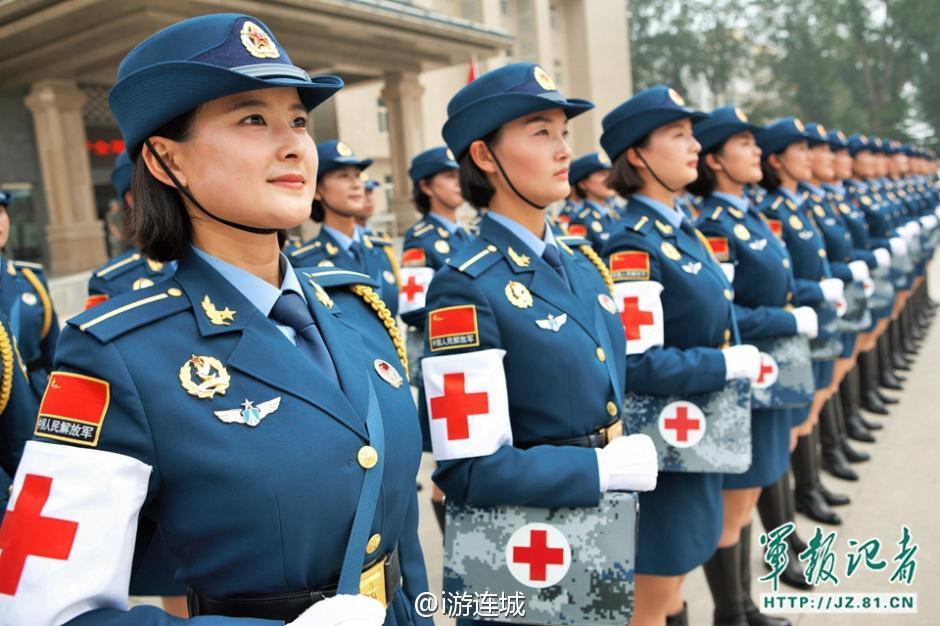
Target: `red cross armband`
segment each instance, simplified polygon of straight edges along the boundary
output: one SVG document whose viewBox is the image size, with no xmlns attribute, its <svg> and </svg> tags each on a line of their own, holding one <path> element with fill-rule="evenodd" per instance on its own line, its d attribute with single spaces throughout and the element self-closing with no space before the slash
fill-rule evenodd
<svg viewBox="0 0 940 626">
<path fill-rule="evenodd" d="M 636 282 L 618 282 L 614 284 L 614 297 L 625 333 L 627 355 L 642 354 L 650 348 L 663 345 L 664 339 L 663 310 L 661 298 L 663 287 L 661 283 L 653 281 L 638 281 Z"/>
</svg>

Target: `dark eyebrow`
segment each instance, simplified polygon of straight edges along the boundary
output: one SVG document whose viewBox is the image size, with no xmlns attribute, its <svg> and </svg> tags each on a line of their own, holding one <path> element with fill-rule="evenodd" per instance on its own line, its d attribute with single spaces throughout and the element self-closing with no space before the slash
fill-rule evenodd
<svg viewBox="0 0 940 626">
<path fill-rule="evenodd" d="M 537 114 L 525 120 L 524 124 L 526 125 L 539 122 L 544 123 L 551 123 L 551 119 L 544 115 Z"/>
<path fill-rule="evenodd" d="M 270 105 L 262 99 L 245 99 L 235 102 L 229 109 L 229 113 L 248 108 L 266 108 Z M 289 109 L 293 111 L 296 110 L 302 111 L 306 114 L 306 109 L 300 101 L 290 104 Z"/>
</svg>

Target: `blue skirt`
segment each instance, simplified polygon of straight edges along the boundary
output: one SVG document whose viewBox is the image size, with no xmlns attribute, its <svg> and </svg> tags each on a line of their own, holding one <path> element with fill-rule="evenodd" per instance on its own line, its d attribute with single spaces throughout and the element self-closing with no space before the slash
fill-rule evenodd
<svg viewBox="0 0 940 626">
<path fill-rule="evenodd" d="M 769 486 L 777 482 L 789 466 L 790 413 L 788 409 L 753 409 L 751 416 L 752 459 L 750 468 L 744 474 L 725 474 L 723 489 L 740 489 Z"/>
<path fill-rule="evenodd" d="M 636 574 L 676 576 L 688 573 L 709 559 L 717 548 L 723 525 L 723 505 L 722 490 L 724 475 L 715 473 L 686 473 L 664 472 L 659 474 L 656 489 L 639 494 L 639 523 L 636 562 Z"/>
<path fill-rule="evenodd" d="M 815 386 L 816 390 L 824 389 L 830 385 L 833 379 L 834 365 L 834 360 L 827 360 L 825 361 L 813 361 L 812 364 Z"/>
<path fill-rule="evenodd" d="M 842 333 L 842 338 L 843 350 L 840 357 L 844 359 L 851 358 L 854 352 L 856 342 L 857 334 L 850 332 Z"/>
</svg>

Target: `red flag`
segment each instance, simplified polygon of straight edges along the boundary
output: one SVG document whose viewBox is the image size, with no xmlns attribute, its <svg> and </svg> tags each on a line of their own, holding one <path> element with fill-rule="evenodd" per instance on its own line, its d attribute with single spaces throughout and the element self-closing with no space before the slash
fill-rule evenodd
<svg viewBox="0 0 940 626">
<path fill-rule="evenodd" d="M 469 83 L 476 79 L 479 73 L 478 68 L 476 55 L 472 54 L 469 61 L 468 73 L 466 82 Z"/>
</svg>

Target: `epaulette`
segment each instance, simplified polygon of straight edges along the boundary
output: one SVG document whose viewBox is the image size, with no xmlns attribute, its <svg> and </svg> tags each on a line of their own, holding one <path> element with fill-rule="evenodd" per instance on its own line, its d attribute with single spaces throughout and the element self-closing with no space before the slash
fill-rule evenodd
<svg viewBox="0 0 940 626">
<path fill-rule="evenodd" d="M 623 223 L 626 229 L 645 235 L 648 233 L 653 224 L 652 222 L 647 216 L 643 215 L 638 216 L 628 215 L 623 219 Z"/>
<path fill-rule="evenodd" d="M 312 279 L 323 288 L 328 289 L 347 286 L 357 284 L 362 284 L 371 287 L 378 287 L 377 281 L 369 275 L 353 271 L 330 266 L 318 266 L 307 268 L 297 268 L 297 271 L 308 278 Z"/>
<path fill-rule="evenodd" d="M 290 252 L 290 257 L 298 257 L 303 254 L 310 252 L 317 249 L 322 245 L 322 241 L 315 241 L 309 244 L 298 248 Z"/>
<path fill-rule="evenodd" d="M 373 235 L 368 235 L 363 238 L 368 239 L 371 243 L 380 247 L 387 247 L 393 245 L 391 241 L 387 239 Z"/>
<path fill-rule="evenodd" d="M 784 201 L 784 196 L 778 196 L 771 205 L 770 208 L 772 210 L 777 210 L 782 202 Z"/>
<path fill-rule="evenodd" d="M 143 255 L 137 252 L 106 265 L 94 272 L 95 276 L 107 282 L 125 273 L 133 268 L 138 266 L 144 259 Z"/>
<path fill-rule="evenodd" d="M 496 246 L 482 241 L 478 241 L 466 246 L 456 255 L 448 261 L 448 265 L 467 275 L 474 277 L 478 276 L 484 271 L 493 265 L 502 258 Z"/>
<path fill-rule="evenodd" d="M 586 208 L 588 209 L 585 209 L 579 213 L 578 214 L 578 219 L 582 219 L 586 217 L 593 212 L 590 208 Z"/>
<path fill-rule="evenodd" d="M 69 319 L 67 323 L 81 331 L 91 335 L 103 342 L 107 342 L 119 336 L 158 320 L 191 308 L 191 302 L 173 280 L 143 289 L 124 293 L 99 304 Z"/>
<path fill-rule="evenodd" d="M 424 223 L 421 227 L 416 226 L 412 234 L 416 238 L 421 238 L 429 233 L 434 232 L 435 228 L 433 224 L 428 223 Z"/>
<path fill-rule="evenodd" d="M 27 268 L 39 272 L 44 272 L 44 268 L 42 264 L 33 262 L 14 260 L 13 263 L 18 268 Z"/>
<path fill-rule="evenodd" d="M 590 242 L 586 238 L 578 236 L 572 235 L 564 235 L 562 236 L 555 236 L 555 240 L 560 243 L 562 243 L 570 247 L 576 247 L 582 245 L 590 245 Z"/>
<path fill-rule="evenodd" d="M 707 219 L 714 221 L 719 221 L 720 216 L 724 210 L 724 206 L 720 206 L 715 209 Z"/>
</svg>

